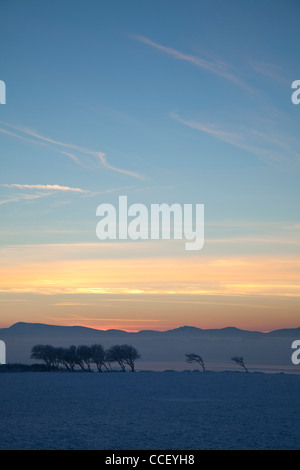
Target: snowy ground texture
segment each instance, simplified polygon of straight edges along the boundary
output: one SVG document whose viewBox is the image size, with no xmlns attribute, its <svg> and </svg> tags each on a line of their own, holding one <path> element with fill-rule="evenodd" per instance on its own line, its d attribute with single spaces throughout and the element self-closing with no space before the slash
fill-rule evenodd
<svg viewBox="0 0 300 470">
<path fill-rule="evenodd" d="M 18 449 L 49 450 L 55 449 L 70 450 L 91 450 L 95 449 L 114 450 L 156 450 L 251 449 L 300 449 L 300 375 L 232 372 L 167 372 L 108 373 L 57 373 L 37 372 L 0 374 L 0 450 Z"/>
</svg>

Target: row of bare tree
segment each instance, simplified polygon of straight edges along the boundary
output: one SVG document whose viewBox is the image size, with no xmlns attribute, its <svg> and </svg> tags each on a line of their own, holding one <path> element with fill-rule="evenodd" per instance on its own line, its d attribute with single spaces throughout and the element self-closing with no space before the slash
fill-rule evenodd
<svg viewBox="0 0 300 470">
<path fill-rule="evenodd" d="M 92 364 L 95 364 L 99 372 L 112 370 L 112 363 L 118 363 L 122 371 L 126 370 L 127 365 L 133 373 L 135 369 L 135 361 L 140 358 L 140 355 L 134 347 L 126 344 L 113 346 L 105 350 L 101 344 L 94 344 L 90 346 L 85 345 L 77 346 L 72 345 L 66 348 L 62 347 L 56 347 L 49 345 L 43 345 L 39 344 L 34 346 L 31 351 L 31 358 L 44 361 L 48 370 L 57 369 L 62 365 L 68 370 L 73 371 L 77 365 L 84 371 L 91 371 Z M 204 362 L 200 355 L 193 353 L 185 354 L 187 363 L 196 363 L 200 365 L 205 373 L 206 370 Z M 249 372 L 242 357 L 235 356 L 230 359 L 242 367 L 247 372 Z"/>
<path fill-rule="evenodd" d="M 131 371 L 135 371 L 135 362 L 140 356 L 136 349 L 132 346 L 126 344 L 113 346 L 106 351 L 101 344 L 94 344 L 90 346 L 85 345 L 77 346 L 72 345 L 66 348 L 62 347 L 55 347 L 51 345 L 43 345 L 39 344 L 34 346 L 31 351 L 31 358 L 44 361 L 48 370 L 57 369 L 62 365 L 68 370 L 73 371 L 77 365 L 84 371 L 91 371 L 92 364 L 95 364 L 99 372 L 112 370 L 112 363 L 117 362 L 121 368 L 124 373 L 127 365 Z"/>
</svg>

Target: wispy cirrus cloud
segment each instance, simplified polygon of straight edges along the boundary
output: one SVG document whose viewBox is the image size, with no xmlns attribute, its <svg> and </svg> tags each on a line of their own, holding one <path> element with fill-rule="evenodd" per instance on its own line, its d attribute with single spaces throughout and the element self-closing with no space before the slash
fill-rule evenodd
<svg viewBox="0 0 300 470">
<path fill-rule="evenodd" d="M 170 117 L 187 126 L 192 128 L 212 135 L 225 141 L 230 142 L 237 138 L 237 134 L 223 130 L 218 126 L 218 127 L 214 124 L 203 123 L 191 120 L 186 120 L 182 118 L 177 114 L 171 111 Z"/>
<path fill-rule="evenodd" d="M 0 199 L 0 205 L 17 202 L 26 201 L 31 201 L 45 197 L 50 196 L 61 193 L 69 193 L 92 194 L 91 191 L 66 186 L 45 184 L 21 184 L 14 183 L 10 184 L 1 184 L 0 186 L 4 188 L 8 188 L 10 190 L 14 190 L 12 194 L 11 191 L 4 199 Z"/>
<path fill-rule="evenodd" d="M 39 190 L 54 191 L 64 191 L 76 192 L 85 193 L 89 192 L 89 191 L 81 189 L 82 188 L 74 188 L 66 186 L 56 185 L 52 185 L 46 184 L 48 185 L 38 184 L 33 185 L 27 184 L 3 184 L 2 186 L 11 188 L 26 189 L 31 189 L 35 190 L 35 189 Z"/>
<path fill-rule="evenodd" d="M 124 174 L 125 175 L 140 179 L 144 179 L 144 177 L 138 173 L 133 172 L 128 170 L 116 167 L 108 163 L 105 153 L 89 149 L 84 147 L 55 140 L 42 135 L 31 129 L 25 127 L 17 126 L 1 121 L 0 124 L 5 127 L 0 127 L 0 132 L 22 140 L 27 140 L 36 144 L 44 144 L 52 147 L 55 151 L 68 157 L 81 166 L 95 169 L 99 164 L 105 168 L 112 171 Z M 92 161 L 86 159 L 88 157 L 92 157 Z M 8 129 L 14 129 L 12 131 Z"/>
<path fill-rule="evenodd" d="M 188 62 L 196 66 L 206 70 L 222 77 L 241 87 L 250 91 L 250 87 L 245 83 L 234 73 L 230 70 L 231 66 L 221 61 L 203 59 L 203 58 L 193 55 L 184 53 L 173 48 L 162 45 L 155 42 L 148 38 L 141 35 L 131 35 L 132 38 L 147 45 L 160 51 L 176 59 Z"/>
<path fill-rule="evenodd" d="M 95 191 L 74 187 L 65 186 L 54 184 L 24 184 L 13 183 L 9 184 L 0 184 L 0 187 L 15 191 L 9 193 L 4 199 L 0 199 L 0 205 L 16 202 L 26 201 L 30 201 L 41 198 L 61 194 L 78 194 L 85 197 L 89 197 L 123 191 L 126 190 L 131 190 L 135 188 L 135 186 L 127 186 L 104 189 L 101 191 Z"/>
<path fill-rule="evenodd" d="M 261 61 L 250 61 L 250 67 L 251 67 L 257 72 L 262 75 L 275 81 L 285 86 L 290 88 L 291 83 L 289 79 L 284 75 L 284 70 L 278 64 L 274 64 L 269 62 Z"/>
<path fill-rule="evenodd" d="M 300 152 L 295 148 L 296 142 L 290 143 L 289 136 L 279 132 L 275 128 L 261 129 L 256 129 L 253 127 L 243 125 L 232 125 L 229 131 L 219 124 L 202 122 L 193 120 L 184 119 L 174 112 L 170 112 L 170 117 L 175 120 L 191 128 L 211 135 L 216 138 L 241 149 L 251 153 L 265 163 L 280 168 L 287 168 L 287 164 L 289 168 L 299 168 L 300 158 Z"/>
<path fill-rule="evenodd" d="M 24 201 L 28 201 L 38 199 L 46 196 L 49 194 L 43 193 L 45 194 L 39 193 L 37 194 L 25 194 L 13 195 L 0 200 L 0 205 L 17 202 Z"/>
</svg>

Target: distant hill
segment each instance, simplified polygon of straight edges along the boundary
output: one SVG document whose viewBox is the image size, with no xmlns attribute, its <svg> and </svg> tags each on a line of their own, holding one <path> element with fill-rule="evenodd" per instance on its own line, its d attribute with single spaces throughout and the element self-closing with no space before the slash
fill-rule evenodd
<svg viewBox="0 0 300 470">
<path fill-rule="evenodd" d="M 105 349 L 115 344 L 130 344 L 137 348 L 141 355 L 141 362 L 164 362 L 173 363 L 186 361 L 184 354 L 192 352 L 200 354 L 207 363 L 229 363 L 232 356 L 243 356 L 248 364 L 260 364 L 274 366 L 292 366 L 291 359 L 292 350 L 291 345 L 293 340 L 300 339 L 300 328 L 288 329 L 280 329 L 266 333 L 255 331 L 242 330 L 234 327 L 230 327 L 218 329 L 203 329 L 190 326 L 185 326 L 165 331 L 144 330 L 137 332 L 129 332 L 114 329 L 100 330 L 79 326 L 65 326 L 19 322 L 7 328 L 0 329 L 0 339 L 6 342 L 6 350 L 7 362 L 14 362 L 31 363 L 30 356 L 31 348 L 37 344 L 50 344 L 54 346 L 63 346 L 101 343 Z"/>
</svg>

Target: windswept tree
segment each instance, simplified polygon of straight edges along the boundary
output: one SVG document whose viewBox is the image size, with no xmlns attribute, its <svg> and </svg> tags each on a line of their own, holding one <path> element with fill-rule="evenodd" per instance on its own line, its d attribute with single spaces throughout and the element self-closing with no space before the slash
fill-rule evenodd
<svg viewBox="0 0 300 470">
<path fill-rule="evenodd" d="M 103 366 L 107 371 L 110 370 L 110 363 L 109 365 L 107 355 L 102 345 L 100 344 L 93 344 L 91 347 L 91 359 L 96 365 L 99 372 L 103 372 L 102 371 Z"/>
<path fill-rule="evenodd" d="M 86 370 L 91 371 L 91 363 L 92 357 L 91 346 L 81 345 L 77 347 L 76 351 L 77 363 L 81 368 L 82 370 Z"/>
<path fill-rule="evenodd" d="M 140 356 L 136 349 L 133 346 L 125 344 L 112 346 L 109 350 L 105 350 L 101 344 L 93 344 L 92 346 L 82 345 L 78 346 L 72 345 L 68 347 L 54 347 L 50 345 L 44 345 L 38 344 L 33 347 L 31 351 L 31 358 L 44 361 L 48 370 L 54 369 L 59 369 L 60 365 L 64 366 L 68 371 L 74 371 L 75 367 L 78 366 L 84 371 L 91 371 L 91 364 L 95 363 L 99 372 L 105 369 L 110 372 L 112 363 L 116 361 L 124 372 L 127 364 L 133 372 L 135 369 L 135 362 Z"/>
<path fill-rule="evenodd" d="M 31 352 L 31 358 L 44 361 L 49 372 L 55 363 L 56 359 L 56 348 L 50 345 L 43 345 L 39 344 L 34 346 L 33 345 Z"/>
<path fill-rule="evenodd" d="M 202 368 L 204 373 L 206 371 L 203 359 L 202 358 L 202 357 L 197 354 L 193 353 L 188 353 L 190 354 L 185 354 L 186 358 L 186 361 L 189 363 L 198 363 Z"/>
<path fill-rule="evenodd" d="M 118 362 L 123 372 L 125 372 L 126 363 L 125 363 L 124 359 L 123 350 L 121 346 L 120 345 L 116 345 L 111 347 L 106 351 L 107 362 L 108 361 L 109 363 L 114 362 Z"/>
<path fill-rule="evenodd" d="M 124 373 L 127 364 L 131 369 L 131 371 L 134 371 L 135 362 L 140 356 L 136 349 L 130 345 L 124 344 L 122 345 L 116 345 L 111 347 L 107 352 L 107 360 L 110 364 L 110 362 L 118 362 L 118 363 Z"/>
<path fill-rule="evenodd" d="M 78 358 L 76 352 L 76 346 L 74 345 L 72 345 L 67 348 L 63 348 L 62 356 L 63 358 L 63 362 L 66 367 L 72 371 L 74 371 L 74 369 L 76 365 L 78 362 Z"/>
<path fill-rule="evenodd" d="M 231 358 L 232 361 L 239 365 L 246 370 L 244 371 L 248 373 L 248 370 L 246 366 L 245 365 L 243 357 L 242 357 L 235 356 Z"/>
<path fill-rule="evenodd" d="M 58 368 L 60 364 L 66 367 L 66 369 L 71 370 L 68 363 L 66 359 L 66 348 L 60 347 L 56 347 L 55 350 L 55 357 L 56 355 L 55 363 L 57 367 Z"/>
<path fill-rule="evenodd" d="M 133 373 L 135 370 L 135 361 L 140 358 L 140 354 L 138 352 L 133 346 L 125 344 L 121 346 L 123 350 L 124 360 L 124 361 L 130 368 Z"/>
</svg>

